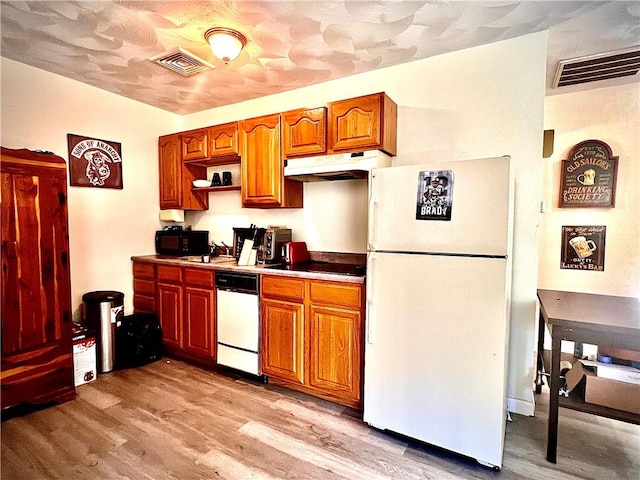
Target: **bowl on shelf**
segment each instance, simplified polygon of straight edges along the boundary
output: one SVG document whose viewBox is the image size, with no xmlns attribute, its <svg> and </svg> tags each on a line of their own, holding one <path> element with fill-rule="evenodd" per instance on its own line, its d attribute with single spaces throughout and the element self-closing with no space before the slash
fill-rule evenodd
<svg viewBox="0 0 640 480">
<path fill-rule="evenodd" d="M 210 187 L 211 185 L 211 183 L 207 180 L 197 179 L 199 180 L 194 180 L 192 183 L 194 187 L 199 188 L 206 187 Z"/>
</svg>

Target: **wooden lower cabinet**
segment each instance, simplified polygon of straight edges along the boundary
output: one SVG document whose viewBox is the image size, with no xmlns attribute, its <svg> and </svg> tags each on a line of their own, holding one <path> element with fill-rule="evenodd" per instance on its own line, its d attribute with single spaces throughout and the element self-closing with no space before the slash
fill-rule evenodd
<svg viewBox="0 0 640 480">
<path fill-rule="evenodd" d="M 157 294 L 157 311 L 149 313 L 157 313 L 162 330 L 164 347 L 169 353 L 215 365 L 216 352 L 215 321 L 215 291 L 213 270 L 163 265 L 156 265 L 157 278 L 155 282 Z M 142 283 L 135 281 L 135 272 L 141 270 L 134 261 L 134 299 L 143 294 L 135 289 Z M 145 283 L 142 288 L 147 288 Z"/>
<path fill-rule="evenodd" d="M 196 357 L 197 359 L 215 361 L 216 355 L 215 325 L 216 319 L 214 274 L 212 270 L 191 268 L 184 268 L 184 339 L 183 350 L 187 355 Z"/>
<path fill-rule="evenodd" d="M 262 298 L 262 366 L 263 374 L 300 384 L 304 384 L 304 305 L 280 300 Z"/>
<path fill-rule="evenodd" d="M 173 352 L 180 350 L 183 344 L 183 338 L 182 334 L 183 326 L 183 294 L 181 285 L 177 285 L 158 283 L 158 301 L 159 305 L 158 314 L 159 321 L 162 329 L 163 341 L 165 347 L 168 351 Z"/>
<path fill-rule="evenodd" d="M 363 328 L 364 288 L 361 284 L 295 279 L 262 275 L 262 371 L 273 381 L 339 403 L 361 409 L 362 391 Z"/>
</svg>

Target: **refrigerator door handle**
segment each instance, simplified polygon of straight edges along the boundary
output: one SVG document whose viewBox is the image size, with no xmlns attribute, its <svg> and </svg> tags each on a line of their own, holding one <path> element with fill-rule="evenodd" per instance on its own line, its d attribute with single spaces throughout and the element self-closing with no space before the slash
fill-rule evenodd
<svg viewBox="0 0 640 480">
<path fill-rule="evenodd" d="M 366 291 L 366 340 L 368 344 L 374 344 L 375 340 L 375 320 L 373 288 L 374 284 L 374 275 L 367 276 Z M 368 260 L 367 271 L 373 271 L 373 268 L 375 260 L 375 253 L 371 251 L 368 255 Z"/>
<path fill-rule="evenodd" d="M 372 169 L 370 176 L 368 198 L 369 203 L 368 210 L 368 223 L 367 246 L 368 250 L 375 250 L 375 230 L 376 208 L 378 201 L 378 188 L 377 173 L 376 169 Z"/>
</svg>

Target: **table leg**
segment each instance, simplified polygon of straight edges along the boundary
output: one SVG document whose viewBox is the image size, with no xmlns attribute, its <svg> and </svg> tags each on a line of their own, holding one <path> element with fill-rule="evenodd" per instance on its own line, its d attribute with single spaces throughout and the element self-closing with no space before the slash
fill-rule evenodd
<svg viewBox="0 0 640 480">
<path fill-rule="evenodd" d="M 558 329 L 552 329 L 552 335 L 551 366 L 549 408 L 548 432 L 547 443 L 547 461 L 556 463 L 557 457 L 558 416 L 559 404 L 560 374 L 561 341 L 563 337 Z"/>
<path fill-rule="evenodd" d="M 536 386 L 535 393 L 539 395 L 542 391 L 543 381 L 543 373 L 544 367 L 543 358 L 545 330 L 546 326 L 542 312 L 541 311 L 539 315 L 538 334 L 537 359 L 537 365 Z"/>
</svg>

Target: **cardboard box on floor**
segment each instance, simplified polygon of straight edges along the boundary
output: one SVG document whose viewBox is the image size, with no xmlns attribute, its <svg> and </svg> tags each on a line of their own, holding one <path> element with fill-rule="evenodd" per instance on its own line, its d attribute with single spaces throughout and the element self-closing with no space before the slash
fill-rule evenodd
<svg viewBox="0 0 640 480">
<path fill-rule="evenodd" d="M 585 402 L 633 413 L 640 414 L 640 385 L 606 378 L 598 377 L 593 370 L 585 367 L 582 362 L 578 361 L 572 367 L 565 375 L 567 386 L 570 392 L 574 391 L 580 382 L 584 379 Z"/>
</svg>

